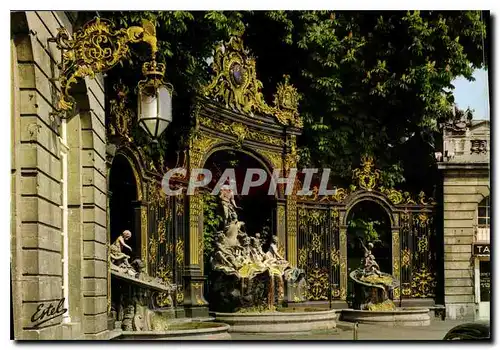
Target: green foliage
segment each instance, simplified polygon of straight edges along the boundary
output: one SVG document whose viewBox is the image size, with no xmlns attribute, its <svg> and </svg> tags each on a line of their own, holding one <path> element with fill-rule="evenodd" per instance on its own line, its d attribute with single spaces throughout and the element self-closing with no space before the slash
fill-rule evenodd
<svg viewBox="0 0 500 350">
<path fill-rule="evenodd" d="M 435 180 L 436 168 L 432 155 L 435 134 L 441 121 L 448 118 L 453 101 L 451 81 L 459 75 L 471 78 L 473 69 L 483 64 L 482 39 L 485 34 L 485 25 L 477 11 L 446 12 L 429 11 L 381 12 L 286 11 L 278 16 L 272 12 L 260 13 L 250 20 L 249 30 L 258 32 L 250 35 L 252 48 L 259 58 L 259 73 L 266 76 L 266 84 L 273 84 L 279 81 L 283 73 L 287 72 L 304 97 L 301 103 L 301 111 L 305 124 L 303 136 L 299 140 L 301 145 L 300 154 L 302 164 L 331 168 L 333 173 L 349 181 L 353 168 L 359 165 L 360 156 L 366 153 L 374 154 L 378 166 L 387 175 L 382 179 L 388 184 L 401 184 L 409 175 L 423 187 Z M 408 139 L 421 145 L 418 154 L 410 153 Z M 416 159 L 427 166 L 412 167 Z M 260 43 L 267 34 L 266 44 Z M 276 31 L 276 38 L 268 34 Z M 293 41 L 284 40 L 291 35 Z"/>
<path fill-rule="evenodd" d="M 219 204 L 217 196 L 211 195 L 208 193 L 204 193 L 202 199 L 203 197 L 203 207 L 204 223 L 203 227 L 204 253 L 205 261 L 209 261 L 209 259 L 212 255 L 214 250 L 214 241 L 217 234 L 223 221 L 223 217 L 219 214 L 218 207 L 219 209 Z"/>
<path fill-rule="evenodd" d="M 473 69 L 483 65 L 482 41 L 486 33 L 486 26 L 479 11 L 393 11 L 389 12 L 373 11 L 353 12 L 317 11 L 161 11 L 157 12 L 110 12 L 105 15 L 121 26 L 140 24 L 140 18 L 145 17 L 156 21 L 161 60 L 167 64 L 167 78 L 175 86 L 174 105 L 174 122 L 163 136 L 157 151 L 182 146 L 191 127 L 191 114 L 192 99 L 201 86 L 209 80 L 209 59 L 216 44 L 244 31 L 245 43 L 257 58 L 257 75 L 264 84 L 264 96 L 270 102 L 276 86 L 286 72 L 302 95 L 300 112 L 304 120 L 303 134 L 299 139 L 300 165 L 331 168 L 333 175 L 349 182 L 354 168 L 358 166 L 361 155 L 371 152 L 383 174 L 384 186 L 400 184 L 406 180 L 414 183 L 416 190 L 424 189 L 429 191 L 437 180 L 437 168 L 433 157 L 435 138 L 440 122 L 448 118 L 454 99 L 451 91 L 453 79 L 461 75 L 471 80 Z M 130 85 L 135 84 L 140 76 L 140 67 L 148 52 L 137 47 L 123 70 L 111 73 L 108 80 L 128 79 Z"/>
<path fill-rule="evenodd" d="M 349 221 L 348 231 L 349 229 L 349 236 L 353 238 L 350 240 L 351 248 L 355 248 L 358 244 L 360 239 L 366 246 L 368 242 L 376 243 L 381 242 L 379 234 L 377 231 L 380 227 L 381 223 L 375 220 L 373 221 L 368 221 L 360 218 L 356 218 Z"/>
</svg>

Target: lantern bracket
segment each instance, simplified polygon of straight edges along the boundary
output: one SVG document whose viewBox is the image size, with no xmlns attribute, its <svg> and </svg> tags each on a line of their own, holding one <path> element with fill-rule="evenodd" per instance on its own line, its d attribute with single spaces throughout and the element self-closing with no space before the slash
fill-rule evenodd
<svg viewBox="0 0 500 350">
<path fill-rule="evenodd" d="M 134 26 L 114 30 L 112 23 L 108 20 L 97 17 L 83 26 L 82 28 L 71 35 L 66 28 L 59 28 L 57 36 L 48 41 L 56 43 L 57 47 L 61 52 L 61 62 L 58 66 L 60 74 L 58 79 L 61 92 L 56 106 L 58 115 L 73 110 L 74 100 L 70 93 L 71 87 L 81 79 L 86 77 L 95 78 L 96 74 L 104 72 L 112 68 L 130 54 L 129 44 L 143 42 L 147 43 L 151 48 L 152 62 L 155 62 L 155 57 L 158 50 L 155 26 L 150 21 L 143 19 L 142 26 Z"/>
</svg>

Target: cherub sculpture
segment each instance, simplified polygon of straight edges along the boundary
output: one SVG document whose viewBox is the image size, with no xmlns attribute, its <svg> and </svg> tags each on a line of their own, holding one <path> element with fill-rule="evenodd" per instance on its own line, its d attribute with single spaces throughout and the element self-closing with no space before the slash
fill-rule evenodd
<svg viewBox="0 0 500 350">
<path fill-rule="evenodd" d="M 368 243 L 368 248 L 361 242 L 362 245 L 365 251 L 363 262 L 363 266 L 365 274 L 367 275 L 371 275 L 375 274 L 381 277 L 381 273 L 380 268 L 378 264 L 375 259 L 374 255 L 372 254 L 371 250 L 374 246 L 372 242 Z"/>
<path fill-rule="evenodd" d="M 133 249 L 128 245 L 125 242 L 130 239 L 132 235 L 129 230 L 125 230 L 115 241 L 114 243 L 110 245 L 110 250 L 109 254 L 110 254 L 111 263 L 116 266 L 126 268 L 132 268 L 128 261 L 130 256 L 122 252 L 122 250 L 125 246 L 130 252 Z"/>
<path fill-rule="evenodd" d="M 234 184 L 234 179 L 230 184 L 226 184 L 221 187 L 220 194 L 221 203 L 223 208 L 224 216 L 224 224 L 227 225 L 233 222 L 238 221 L 238 217 L 235 209 L 241 209 L 236 204 L 234 198 L 234 190 L 233 192 Z"/>
</svg>

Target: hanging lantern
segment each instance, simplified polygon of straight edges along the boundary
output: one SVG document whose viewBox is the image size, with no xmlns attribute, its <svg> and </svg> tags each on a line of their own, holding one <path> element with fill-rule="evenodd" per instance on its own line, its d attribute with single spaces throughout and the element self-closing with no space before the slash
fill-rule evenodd
<svg viewBox="0 0 500 350">
<path fill-rule="evenodd" d="M 144 64 L 142 69 L 145 79 L 138 83 L 138 120 L 139 124 L 155 142 L 172 121 L 172 95 L 173 89 L 172 85 L 164 82 L 163 79 L 165 72 L 165 65 L 154 60 Z"/>
</svg>

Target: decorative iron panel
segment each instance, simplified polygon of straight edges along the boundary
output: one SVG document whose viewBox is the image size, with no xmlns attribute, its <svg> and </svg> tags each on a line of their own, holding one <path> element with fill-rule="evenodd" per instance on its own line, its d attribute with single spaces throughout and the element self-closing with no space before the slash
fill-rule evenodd
<svg viewBox="0 0 500 350">
<path fill-rule="evenodd" d="M 402 298 L 435 298 L 436 278 L 436 261 L 437 257 L 436 250 L 436 230 L 435 230 L 432 216 L 428 213 L 424 212 L 406 212 L 401 213 L 401 254 L 400 258 L 401 266 L 401 294 Z"/>
<path fill-rule="evenodd" d="M 163 294 L 159 294 L 156 299 L 156 302 L 159 307 L 168 307 L 172 301 L 176 305 L 180 305 L 184 302 L 183 280 L 185 239 L 186 233 L 185 196 L 181 195 L 177 196 L 162 196 L 149 203 L 148 210 L 148 261 L 149 273 L 151 276 L 158 277 L 167 282 L 177 286 L 175 300 L 171 301 Z"/>
<path fill-rule="evenodd" d="M 339 218 L 338 211 L 327 206 L 320 208 L 314 208 L 308 207 L 304 204 L 299 204 L 297 214 L 298 219 L 297 224 L 298 229 L 297 244 L 297 266 L 305 270 L 308 286 L 306 298 L 311 301 L 335 299 L 340 299 L 341 295 L 340 286 L 340 266 L 342 261 L 339 248 Z"/>
</svg>

